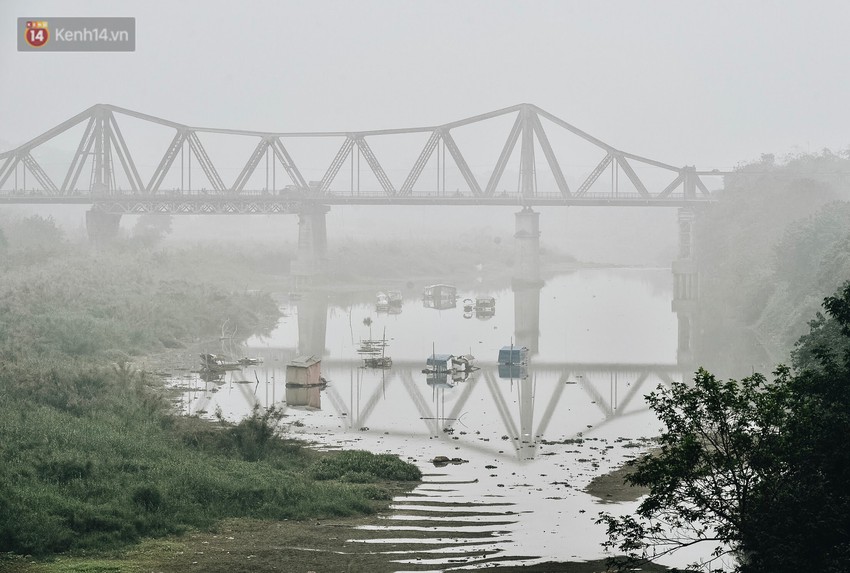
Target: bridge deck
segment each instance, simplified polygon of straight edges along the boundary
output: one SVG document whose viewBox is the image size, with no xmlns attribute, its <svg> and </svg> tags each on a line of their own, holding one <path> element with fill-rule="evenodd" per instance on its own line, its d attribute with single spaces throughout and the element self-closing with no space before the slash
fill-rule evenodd
<svg viewBox="0 0 850 573">
<path fill-rule="evenodd" d="M 564 197 L 558 194 L 538 195 L 533 197 L 505 196 L 477 197 L 433 194 L 429 195 L 389 196 L 381 194 L 364 194 L 353 196 L 328 194 L 311 198 L 300 195 L 257 193 L 225 194 L 190 194 L 168 193 L 101 196 L 91 195 L 46 195 L 42 193 L 25 194 L 19 193 L 0 193 L 0 204 L 57 205 L 92 205 L 98 211 L 120 214 L 127 214 L 156 212 L 174 214 L 284 214 L 297 212 L 303 208 L 319 205 L 335 206 L 350 205 L 389 206 L 500 206 L 541 207 L 562 206 L 681 207 L 713 202 L 711 198 L 686 199 L 682 197 L 652 199 L 636 194 L 590 194 L 578 197 Z"/>
</svg>

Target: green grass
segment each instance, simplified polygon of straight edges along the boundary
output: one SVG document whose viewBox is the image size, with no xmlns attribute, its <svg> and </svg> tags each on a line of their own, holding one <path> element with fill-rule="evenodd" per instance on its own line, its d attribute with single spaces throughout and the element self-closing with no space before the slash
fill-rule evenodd
<svg viewBox="0 0 850 573">
<path fill-rule="evenodd" d="M 342 451 L 336 455 L 318 461 L 311 469 L 311 476 L 317 480 L 333 480 L 337 479 L 354 483 L 368 483 L 388 479 L 402 481 L 413 481 L 421 478 L 421 473 L 416 467 L 402 461 L 396 455 L 382 454 L 377 455 L 362 451 Z"/>
<path fill-rule="evenodd" d="M 419 479 L 418 470 L 392 456 L 355 452 L 319 454 L 275 437 L 262 437 L 263 413 L 258 413 L 236 426 L 212 424 L 199 420 L 176 423 L 142 391 L 119 386 L 106 371 L 99 395 L 83 407 L 64 409 L 7 395 L 0 399 L 0 535 L 0 549 L 39 556 L 69 550 L 114 548 L 147 537 L 183 532 L 187 527 L 208 527 L 221 518 L 248 516 L 261 519 L 301 519 L 362 514 L 374 511 L 374 500 L 388 497 L 378 488 L 351 482 Z M 352 475 L 368 476 L 368 480 L 347 479 Z"/>
<path fill-rule="evenodd" d="M 209 528 L 222 519 L 243 518 L 274 520 L 336 517 L 371 513 L 391 495 L 378 481 L 420 478 L 415 468 L 363 452 L 345 463 L 343 475 L 316 480 L 314 476 L 327 474 L 329 454 L 315 452 L 277 436 L 278 412 L 259 410 L 237 425 L 174 416 L 157 379 L 129 368 L 124 358 L 219 335 L 225 320 L 243 336 L 270 330 L 281 314 L 268 294 L 226 291 L 224 286 L 198 283 L 185 278 L 209 266 L 209 257 L 133 251 L 91 253 L 79 247 L 53 243 L 38 259 L 38 265 L 27 265 L 24 251 L 0 259 L 0 471 L 0 553 L 46 557 L 56 554 L 120 550 L 147 538 L 160 538 L 193 529 Z M 96 560 L 77 563 L 71 571 L 113 571 L 113 565 Z M 0 570 L 22 564 L 9 556 L 0 558 Z"/>
</svg>

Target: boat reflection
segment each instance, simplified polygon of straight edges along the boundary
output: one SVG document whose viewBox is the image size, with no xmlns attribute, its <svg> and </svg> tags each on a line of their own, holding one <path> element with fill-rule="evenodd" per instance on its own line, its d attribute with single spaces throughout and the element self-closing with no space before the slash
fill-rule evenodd
<svg viewBox="0 0 850 573">
<path fill-rule="evenodd" d="M 228 372 L 207 382 L 197 378 L 196 396 L 186 410 L 193 413 L 221 408 L 229 419 L 240 419 L 258 404 L 263 407 L 280 406 L 299 424 L 291 430 L 310 440 L 334 442 L 355 431 L 359 440 L 401 436 L 420 444 L 450 441 L 452 448 L 477 450 L 495 458 L 509 458 L 522 463 L 536 458 L 543 442 L 571 440 L 578 437 L 653 435 L 658 424 L 642 397 L 659 387 L 691 379 L 695 366 L 681 357 L 700 347 L 690 322 L 685 338 L 680 331 L 677 362 L 676 319 L 654 321 L 653 316 L 671 317 L 668 302 L 651 316 L 642 314 L 625 321 L 619 309 L 612 319 L 607 305 L 593 303 L 605 291 L 607 300 L 632 300 L 624 309 L 644 308 L 662 297 L 636 287 L 632 275 L 645 276 L 646 271 L 587 271 L 584 281 L 550 279 L 542 298 L 543 283 L 513 282 L 513 312 L 506 292 L 489 285 L 487 290 L 498 293 L 500 313 L 487 323 L 463 321 L 461 310 L 438 314 L 423 310 L 412 296 L 402 317 L 389 319 L 393 329 L 393 361 L 384 355 L 385 334 L 378 345 L 359 325 L 378 317 L 368 292 L 361 303 L 334 305 L 327 294 L 307 293 L 292 303 L 297 313 L 297 325 L 289 320 L 285 335 L 271 344 L 263 340 L 245 349 L 246 354 L 264 360 L 251 368 L 255 373 Z M 331 381 L 325 388 L 286 389 L 285 365 L 300 354 L 321 358 L 323 374 Z M 422 372 L 426 349 L 434 339 L 447 348 L 469 347 L 485 359 L 477 364 L 481 370 L 463 372 L 453 364 L 451 355 L 437 356 L 431 347 L 432 369 Z M 422 305 L 428 308 L 455 308 L 459 302 L 449 285 L 433 285 Z M 495 298 L 479 297 L 471 312 L 477 314 L 480 299 L 484 313 L 493 311 Z M 630 356 L 634 362 L 597 360 L 597 356 Z M 621 334 L 632 322 L 639 325 L 628 338 Z M 560 361 L 561 356 L 579 356 L 588 362 Z M 472 298 L 463 302 L 463 310 L 468 312 Z M 502 347 L 510 336 L 513 347 Z M 640 363 L 643 358 L 661 363 Z M 691 341 L 684 347 L 682 337 Z"/>
<path fill-rule="evenodd" d="M 488 452 L 495 457 L 508 456 L 522 462 L 534 459 L 542 440 L 563 440 L 623 426 L 623 434 L 654 420 L 642 397 L 660 385 L 668 386 L 691 376 L 674 365 L 608 364 L 481 364 L 479 370 L 468 372 L 434 371 L 422 373 L 420 362 L 396 362 L 387 370 L 364 369 L 359 361 L 323 359 L 321 367 L 331 381 L 326 385 L 298 386 L 284 384 L 286 365 L 290 359 L 282 349 L 257 349 L 251 351 L 264 358 L 264 366 L 247 375 L 241 372 L 227 372 L 224 385 L 216 386 L 198 379 L 198 391 L 186 412 L 212 412 L 219 408 L 231 419 L 247 415 L 255 405 L 280 408 L 298 420 L 298 431 L 310 439 L 365 431 L 377 435 L 397 434 L 424 439 L 453 440 L 452 446 Z M 475 438 L 452 436 L 453 429 L 474 429 Z"/>
</svg>

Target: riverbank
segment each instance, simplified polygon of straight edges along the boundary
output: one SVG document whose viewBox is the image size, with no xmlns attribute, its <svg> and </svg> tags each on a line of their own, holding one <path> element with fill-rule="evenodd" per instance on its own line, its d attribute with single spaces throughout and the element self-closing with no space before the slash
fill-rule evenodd
<svg viewBox="0 0 850 573">
<path fill-rule="evenodd" d="M 607 473 L 599 475 L 593 478 L 584 491 L 589 494 L 597 498 L 600 502 L 607 503 L 616 503 L 636 501 L 641 497 L 649 493 L 649 488 L 631 485 L 626 482 L 626 479 L 633 471 L 631 467 L 627 465 L 623 465 Z"/>
<path fill-rule="evenodd" d="M 374 516 L 343 519 L 294 521 L 262 521 L 242 519 L 225 520 L 209 531 L 191 531 L 179 537 L 156 540 L 146 540 L 127 550 L 96 556 L 62 556 L 50 562 L 35 562 L 25 557 L 0 557 L 0 570 L 9 573 L 143 573 L 184 573 L 188 571 L 201 571 L 205 573 L 310 572 L 392 573 L 402 568 L 407 571 L 434 571 L 434 565 L 426 562 L 438 554 L 430 553 L 431 545 L 411 543 L 412 532 L 402 532 L 397 535 L 404 543 L 383 543 L 378 550 L 363 541 L 371 537 L 369 529 L 357 529 L 381 524 Z M 527 573 L 603 573 L 607 571 L 607 560 L 538 563 L 529 565 L 500 565 L 500 551 L 482 549 L 477 556 L 488 565 L 486 570 L 501 573 L 516 571 Z M 641 566 L 642 572 L 669 572 L 667 567 L 649 563 Z M 454 570 L 451 565 L 440 569 L 446 571 Z M 413 562 L 398 563 L 413 557 Z M 422 563 L 416 563 L 416 554 Z"/>
<path fill-rule="evenodd" d="M 164 395 L 161 381 L 146 368 L 133 367 L 142 357 L 190 347 L 196 341 L 218 336 L 225 324 L 246 336 L 272 328 L 280 312 L 269 296 L 256 292 L 232 291 L 222 284 L 189 282 L 175 275 L 209 267 L 203 257 L 172 258 L 167 255 L 126 250 L 91 252 L 85 247 L 59 243 L 31 266 L 23 251 L 0 261 L 0 299 L 5 317 L 0 332 L 0 388 L 0 494 L 0 551 L 49 559 L 58 555 L 92 555 L 123 550 L 149 538 L 165 538 L 194 530 L 203 531 L 226 519 L 300 520 L 371 514 L 386 507 L 395 490 L 417 483 L 419 470 L 393 456 L 354 452 L 319 452 L 275 435 L 280 418 L 276 409 L 258 410 L 237 424 L 176 416 Z"/>
<path fill-rule="evenodd" d="M 46 548 L 19 544 L 18 553 L 41 553 L 47 560 L 10 559 L 2 563 L 54 571 L 186 570 L 221 539 L 223 523 L 232 529 L 226 534 L 248 548 L 228 562 L 228 570 L 259 570 L 256 553 L 269 554 L 270 571 L 284 554 L 295 564 L 316 558 L 313 570 L 388 570 L 390 557 L 365 550 L 349 556 L 350 548 L 335 546 L 357 536 L 372 537 L 368 530 L 353 529 L 357 524 L 381 525 L 374 513 L 386 508 L 392 495 L 416 482 L 388 482 L 391 476 L 379 471 L 364 479 L 365 468 L 353 468 L 328 481 L 316 479 L 316 466 L 341 455 L 303 450 L 301 444 L 265 440 L 276 421 L 260 412 L 243 424 L 229 425 L 190 418 L 174 418 L 151 389 L 160 383 L 145 372 L 158 369 L 152 357 L 180 353 L 193 365 L 197 362 L 199 340 L 215 340 L 226 321 L 240 319 L 239 334 L 252 333 L 251 326 L 273 323 L 273 308 L 246 275 L 240 278 L 252 287 L 230 290 L 234 277 L 226 271 L 230 257 L 218 257 L 215 272 L 228 277 L 223 285 L 178 279 L 211 272 L 206 256 L 122 253 L 115 259 L 108 255 L 69 254 L 22 273 L 26 286 L 9 277 L 3 291 L 16 306 L 12 328 L 30 328 L 31 337 L 47 336 L 56 341 L 51 359 L 30 363 L 6 348 L 18 366 L 2 380 L 18 392 L 3 405 L 4 459 L 16 459 L 16 464 L 2 469 L 4 533 L 30 535 L 22 542 L 47 542 Z M 63 310 L 60 333 L 48 319 L 24 325 L 30 307 L 46 318 Z M 152 568 L 148 547 L 173 547 L 173 553 L 162 552 Z M 380 456 L 364 456 L 367 467 Z M 117 311 L 125 305 L 131 310 L 125 315 Z"/>
</svg>

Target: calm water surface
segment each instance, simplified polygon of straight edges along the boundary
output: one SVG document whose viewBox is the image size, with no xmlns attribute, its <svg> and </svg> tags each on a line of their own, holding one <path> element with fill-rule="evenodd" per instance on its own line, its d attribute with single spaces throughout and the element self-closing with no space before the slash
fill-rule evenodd
<svg viewBox="0 0 850 573">
<path fill-rule="evenodd" d="M 327 446 L 396 453 L 418 465 L 426 475 L 425 482 L 409 497 L 396 500 L 395 513 L 387 521 L 387 528 L 405 530 L 404 521 L 427 515 L 431 503 L 476 502 L 501 505 L 478 507 L 483 517 L 495 510 L 511 517 L 502 526 L 489 527 L 501 555 L 549 560 L 593 559 L 602 557 L 603 528 L 592 524 L 600 510 L 631 511 L 635 503 L 602 506 L 599 500 L 582 491 L 592 477 L 617 466 L 647 446 L 643 439 L 656 435 L 660 425 L 647 408 L 642 396 L 658 386 L 691 377 L 693 366 L 677 364 L 678 320 L 671 308 L 672 278 L 669 269 L 584 269 L 550 279 L 540 288 L 460 291 L 457 308 L 437 310 L 423 306 L 419 290 L 406 289 L 403 306 L 398 314 L 377 313 L 373 295 L 354 305 L 337 305 L 329 295 L 305 295 L 285 306 L 286 316 L 270 337 L 248 340 L 247 355 L 264 357 L 264 364 L 228 373 L 218 382 L 206 382 L 191 374 L 178 382 L 192 389 L 184 394 L 180 406 L 188 413 L 212 413 L 219 407 L 227 418 L 236 420 L 250 412 L 254 405 L 284 407 L 286 432 Z M 421 370 L 434 349 L 435 353 L 473 354 L 480 369 L 461 380 L 430 381 Z M 320 356 L 327 388 L 295 389 L 285 387 L 285 364 L 298 353 Z M 361 340 L 385 335 L 393 366 L 387 370 L 364 369 L 358 350 Z M 498 349 L 512 343 L 530 348 L 529 368 L 515 377 L 500 377 L 497 361 Z M 486 319 L 464 317 L 463 299 L 484 295 L 496 297 L 496 316 Z M 442 539 L 451 553 L 416 557 L 418 563 L 432 563 L 436 571 L 450 559 L 463 558 L 463 549 L 450 549 L 450 532 L 434 528 L 435 539 Z M 437 467 L 430 461 L 437 456 L 463 459 L 463 463 Z M 458 532 L 476 528 L 475 520 L 455 524 Z M 377 529 L 374 542 L 381 542 L 381 529 Z"/>
</svg>

